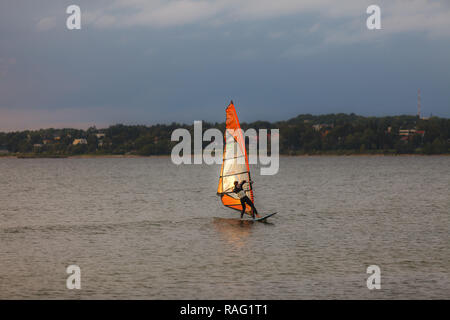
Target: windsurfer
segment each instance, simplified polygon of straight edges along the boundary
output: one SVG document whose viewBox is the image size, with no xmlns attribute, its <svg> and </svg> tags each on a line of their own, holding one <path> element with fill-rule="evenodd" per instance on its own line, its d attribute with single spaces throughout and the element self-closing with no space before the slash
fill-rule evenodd
<svg viewBox="0 0 450 320">
<path fill-rule="evenodd" d="M 237 181 L 234 182 L 234 187 L 233 192 L 236 193 L 240 200 L 242 207 L 241 216 L 241 220 L 245 212 L 246 206 L 247 203 L 251 208 L 252 210 L 252 214 L 253 220 L 257 215 L 258 217 L 258 213 L 253 203 L 248 197 L 245 192 L 243 188 L 243 185 L 248 181 L 244 180 L 240 183 Z M 251 184 L 252 182 L 253 181 L 248 182 Z"/>
</svg>

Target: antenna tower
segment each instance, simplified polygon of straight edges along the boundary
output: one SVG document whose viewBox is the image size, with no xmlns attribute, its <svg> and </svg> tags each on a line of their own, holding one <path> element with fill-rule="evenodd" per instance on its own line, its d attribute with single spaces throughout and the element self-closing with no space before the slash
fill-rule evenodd
<svg viewBox="0 0 450 320">
<path fill-rule="evenodd" d="M 417 103 L 418 111 L 418 117 L 420 120 L 421 114 L 421 98 L 420 87 L 418 90 L 418 103 L 417 101 L 418 105 Z"/>
</svg>

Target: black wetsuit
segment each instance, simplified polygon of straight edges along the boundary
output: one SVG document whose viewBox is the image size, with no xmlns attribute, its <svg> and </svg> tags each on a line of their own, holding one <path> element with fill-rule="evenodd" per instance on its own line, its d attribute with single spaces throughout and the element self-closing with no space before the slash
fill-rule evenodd
<svg viewBox="0 0 450 320">
<path fill-rule="evenodd" d="M 245 196 L 242 198 L 240 198 L 241 206 L 242 204 L 241 218 L 242 218 L 245 212 L 246 206 L 247 203 L 252 209 L 253 215 L 253 217 L 257 214 L 258 214 L 256 209 L 253 203 L 248 197 L 249 196 Z M 247 182 L 245 180 L 243 181 L 235 187 L 234 186 L 233 192 L 237 194 L 241 191 L 243 190 L 243 184 Z"/>
</svg>

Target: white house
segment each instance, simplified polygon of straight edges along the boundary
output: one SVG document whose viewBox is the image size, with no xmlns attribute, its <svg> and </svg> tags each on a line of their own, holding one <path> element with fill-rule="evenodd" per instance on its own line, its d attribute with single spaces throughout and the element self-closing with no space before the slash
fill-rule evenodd
<svg viewBox="0 0 450 320">
<path fill-rule="evenodd" d="M 87 144 L 87 140 L 83 138 L 79 139 L 75 139 L 74 138 L 73 145 L 83 144 Z"/>
</svg>

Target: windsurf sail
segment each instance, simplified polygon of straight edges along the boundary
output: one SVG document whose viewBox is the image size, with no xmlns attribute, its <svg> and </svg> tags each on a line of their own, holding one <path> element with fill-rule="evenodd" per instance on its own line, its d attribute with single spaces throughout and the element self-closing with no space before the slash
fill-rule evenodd
<svg viewBox="0 0 450 320">
<path fill-rule="evenodd" d="M 221 198 L 222 203 L 227 207 L 240 211 L 242 210 L 242 206 L 239 197 L 234 193 L 232 191 L 234 187 L 234 182 L 236 181 L 240 182 L 244 180 L 248 181 L 243 186 L 245 193 L 254 204 L 254 198 L 252 186 L 249 182 L 251 181 L 250 172 L 244 138 L 233 102 L 232 100 L 226 109 L 226 122 L 225 141 L 222 166 L 220 171 L 219 182 L 217 193 Z M 251 215 L 251 207 L 246 203 L 246 213 Z"/>
</svg>

